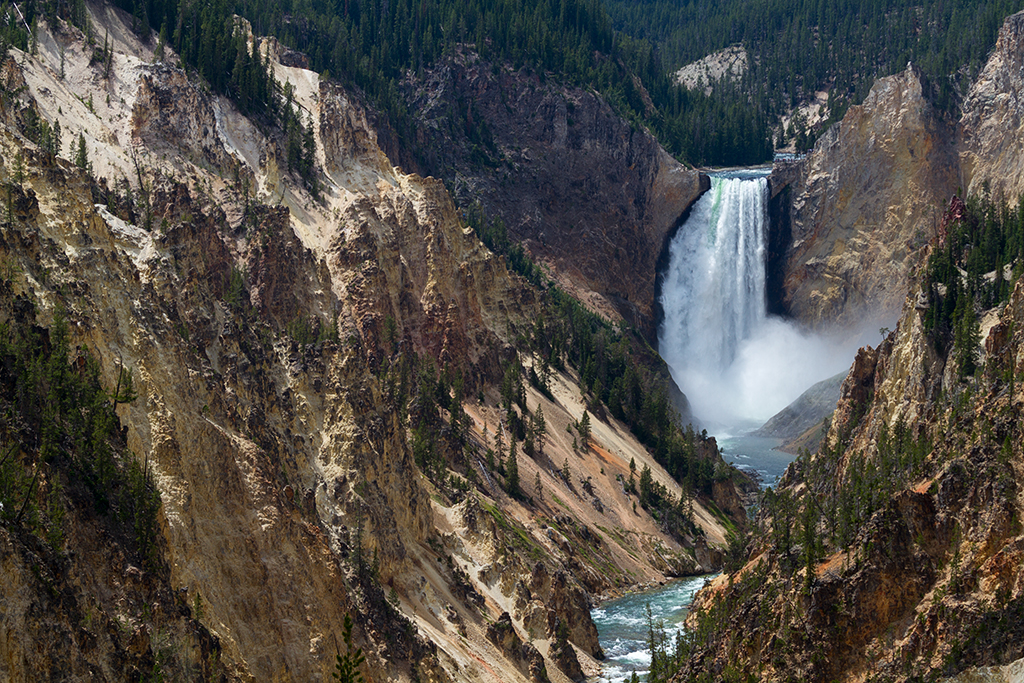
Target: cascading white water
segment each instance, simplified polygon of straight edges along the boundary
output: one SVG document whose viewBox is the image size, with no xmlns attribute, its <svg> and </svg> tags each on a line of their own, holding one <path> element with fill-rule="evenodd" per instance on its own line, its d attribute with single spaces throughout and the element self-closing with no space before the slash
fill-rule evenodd
<svg viewBox="0 0 1024 683">
<path fill-rule="evenodd" d="M 757 427 L 793 400 L 810 385 L 849 366 L 851 351 L 802 332 L 790 323 L 766 314 L 765 256 L 768 225 L 767 209 L 768 189 L 764 171 L 713 175 L 711 189 L 700 198 L 670 245 L 669 264 L 663 280 L 661 299 L 664 317 L 659 336 L 659 348 L 700 423 L 720 434 L 737 434 Z"/>
<path fill-rule="evenodd" d="M 662 354 L 672 367 L 727 368 L 735 359 L 740 343 L 749 337 L 765 318 L 765 283 L 766 205 L 767 181 L 764 177 L 751 179 L 713 177 L 711 189 L 695 205 L 687 222 L 679 231 L 670 248 L 670 266 L 664 278 L 662 303 L 665 313 L 662 331 Z"/>
</svg>

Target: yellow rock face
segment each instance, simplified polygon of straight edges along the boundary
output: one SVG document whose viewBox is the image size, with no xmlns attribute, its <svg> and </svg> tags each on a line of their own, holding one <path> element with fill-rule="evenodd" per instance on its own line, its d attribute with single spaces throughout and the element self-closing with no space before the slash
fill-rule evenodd
<svg viewBox="0 0 1024 683">
<path fill-rule="evenodd" d="M 851 108 L 843 120 L 824 134 L 804 163 L 802 177 L 792 185 L 792 245 L 786 257 L 783 303 L 792 315 L 811 327 L 820 329 L 853 328 L 890 323 L 897 317 L 906 292 L 908 274 L 920 260 L 919 251 L 935 233 L 942 212 L 957 185 L 956 160 L 951 133 L 923 96 L 921 80 L 916 70 L 910 67 L 905 72 L 877 81 L 863 104 Z"/>
<path fill-rule="evenodd" d="M 1005 200 L 1012 205 L 1016 205 L 1024 189 L 1024 132 L 1021 122 L 1021 99 L 1024 94 L 1024 79 L 1022 75 L 1022 45 L 1024 41 L 1024 12 L 1008 17 L 1000 31 L 996 46 L 979 76 L 967 94 L 958 131 L 958 143 L 962 173 L 962 185 L 968 194 L 982 194 L 987 187 L 992 196 Z"/>
</svg>

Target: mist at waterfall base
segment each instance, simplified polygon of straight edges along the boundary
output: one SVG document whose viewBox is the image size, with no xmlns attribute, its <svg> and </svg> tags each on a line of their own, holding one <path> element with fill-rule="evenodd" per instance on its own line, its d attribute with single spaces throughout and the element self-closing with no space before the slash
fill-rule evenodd
<svg viewBox="0 0 1024 683">
<path fill-rule="evenodd" d="M 659 349 L 701 426 L 718 436 L 739 435 L 757 428 L 813 384 L 848 368 L 859 346 L 870 341 L 877 344 L 878 330 L 833 339 L 803 331 L 791 322 L 766 314 L 767 169 L 711 175 L 711 189 L 700 198 L 670 245 L 669 264 L 663 278 L 661 300 L 664 316 L 659 336 Z"/>
<path fill-rule="evenodd" d="M 848 368 L 857 349 L 863 342 L 844 343 L 805 333 L 783 319 L 769 317 L 759 323 L 738 346 L 735 358 L 726 365 L 682 365 L 684 375 L 673 374 L 688 398 L 697 419 L 715 435 L 730 436 L 746 433 L 757 428 L 788 405 L 813 384 Z"/>
</svg>

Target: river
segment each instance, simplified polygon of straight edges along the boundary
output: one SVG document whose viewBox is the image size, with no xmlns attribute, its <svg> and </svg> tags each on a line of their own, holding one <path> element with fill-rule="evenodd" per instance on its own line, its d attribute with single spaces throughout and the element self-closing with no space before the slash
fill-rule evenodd
<svg viewBox="0 0 1024 683">
<path fill-rule="evenodd" d="M 781 440 L 747 436 L 818 378 L 803 376 L 813 364 L 800 343 L 802 335 L 786 322 L 771 318 L 766 311 L 765 257 L 767 233 L 768 168 L 713 174 L 711 189 L 696 203 L 690 216 L 673 240 L 660 299 L 665 315 L 659 334 L 659 349 L 700 422 L 716 435 L 726 461 L 757 473 L 762 485 L 774 485 L 793 456 L 774 450 Z M 694 596 L 710 576 L 675 580 L 661 587 L 602 604 L 591 612 L 607 659 L 594 683 L 628 682 L 634 671 L 643 678 L 649 667 L 647 604 L 655 623 L 663 622 L 672 642 L 681 628 Z M 790 355 L 799 350 L 796 361 Z"/>
<path fill-rule="evenodd" d="M 650 652 L 647 646 L 648 629 L 646 611 L 646 605 L 650 605 L 654 623 L 663 622 L 667 633 L 674 643 L 675 634 L 680 630 L 694 596 L 713 575 L 673 580 L 658 588 L 629 595 L 603 604 L 593 610 L 591 614 L 599 633 L 600 643 L 607 657 L 600 676 L 587 680 L 591 683 L 618 683 L 628 680 L 634 671 L 641 676 L 645 676 L 650 664 Z"/>
<path fill-rule="evenodd" d="M 646 643 L 648 638 L 646 608 L 650 604 L 653 622 L 663 622 L 672 642 L 680 629 L 695 595 L 713 575 L 673 580 L 655 589 L 631 594 L 602 604 L 590 612 L 598 630 L 600 643 L 607 657 L 600 676 L 588 679 L 589 683 L 618 683 L 629 680 L 634 670 L 643 680 L 650 663 L 650 653 Z M 757 474 L 763 486 L 773 486 L 794 456 L 774 449 L 780 444 L 781 439 L 747 436 L 735 436 L 718 439 L 725 460 Z"/>
<path fill-rule="evenodd" d="M 695 594 L 713 575 L 673 580 L 655 589 L 628 595 L 619 599 L 607 602 L 592 610 L 591 614 L 599 633 L 600 643 L 607 656 L 600 676 L 589 679 L 590 683 L 617 683 L 628 680 L 635 670 L 642 678 L 650 664 L 650 653 L 646 643 L 648 638 L 646 608 L 650 603 L 653 622 L 663 622 L 672 640 L 681 628 Z M 790 454 L 775 450 L 781 439 L 746 436 L 723 437 L 719 441 L 725 460 L 757 474 L 763 486 L 773 486 L 793 458 Z"/>
<path fill-rule="evenodd" d="M 718 437 L 717 441 L 724 460 L 740 469 L 754 474 L 762 487 L 774 487 L 785 470 L 795 457 L 791 454 L 776 449 L 783 443 L 782 439 L 770 437 L 759 437 L 747 435 Z"/>
</svg>

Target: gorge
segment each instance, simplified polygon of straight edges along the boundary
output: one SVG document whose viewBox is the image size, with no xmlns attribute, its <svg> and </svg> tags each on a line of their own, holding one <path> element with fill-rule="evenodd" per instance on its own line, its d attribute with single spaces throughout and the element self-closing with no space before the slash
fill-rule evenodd
<svg viewBox="0 0 1024 683">
<path fill-rule="evenodd" d="M 667 368 L 638 335 L 609 324 L 545 281 L 534 284 L 514 271 L 515 253 L 494 253 L 478 237 L 497 221 L 471 227 L 440 180 L 404 172 L 384 153 L 371 109 L 359 95 L 305 67 L 303 57 L 235 20 L 238 56 L 257 54 L 282 91 L 275 123 L 210 90 L 154 35 L 138 36 L 132 17 L 107 4 L 90 5 L 84 25 L 39 16 L 38 44 L 10 47 L 3 65 L 2 176 L 7 201 L 0 245 L 4 415 L 0 487 L 2 679 L 16 681 L 51 679 L 288 681 L 329 678 L 349 646 L 341 638 L 350 617 L 368 680 L 568 680 L 596 670 L 602 653 L 589 611 L 593 597 L 720 566 L 729 529 L 746 525 L 740 495 L 749 481 L 712 479 L 724 467 L 713 439 L 684 431 L 668 419 Z M 636 146 L 620 146 L 621 122 L 611 122 L 608 157 L 625 151 L 647 164 L 635 196 L 666 190 L 645 243 L 658 244 L 687 201 L 673 189 L 701 181 L 638 132 Z M 698 483 L 685 492 L 669 467 L 695 471 Z M 623 389 L 613 408 L 599 385 Z M 75 164 L 63 156 L 68 138 L 75 142 Z M 611 111 L 592 97 L 599 116 Z"/>
<path fill-rule="evenodd" d="M 330 681 L 361 648 L 365 681 L 580 681 L 622 654 L 601 641 L 594 606 L 681 578 L 724 572 L 699 592 L 679 648 L 651 650 L 652 680 L 932 681 L 1022 658 L 1022 421 L 1024 217 L 1017 194 L 1024 15 L 1009 16 L 988 59 L 972 73 L 955 115 L 935 104 L 946 90 L 913 64 L 881 79 L 848 110 L 830 101 L 835 120 L 804 157 L 754 172 L 701 172 L 667 153 L 658 139 L 739 156 L 764 147 L 771 118 L 742 93 L 672 91 L 642 40 L 614 32 L 596 1 L 488 8 L 464 3 L 190 3 L 121 1 L 11 4 L 0 27 L 0 680 Z M 839 347 L 849 368 L 818 448 L 800 454 L 767 494 L 730 463 L 726 434 L 746 433 L 816 380 L 842 370 L 825 362 Z M 786 117 L 813 96 L 790 92 Z"/>
<path fill-rule="evenodd" d="M 1014 680 L 1019 674 L 1019 617 L 1022 568 L 1019 562 L 1021 457 L 1017 446 L 1020 406 L 1019 282 L 1011 288 L 1000 259 L 1016 261 L 1017 247 L 985 230 L 985 214 L 1007 239 L 1016 240 L 1020 204 L 1012 192 L 1013 174 L 1002 176 L 1003 149 L 1021 144 L 1013 134 L 997 143 L 993 131 L 1014 129 L 1004 114 L 978 115 L 1014 98 L 1017 91 L 1003 68 L 1019 56 L 1022 14 L 1009 17 L 954 126 L 930 105 L 927 83 L 915 67 L 877 82 L 865 100 L 826 133 L 802 163 L 788 165 L 786 186 L 772 189 L 791 207 L 781 216 L 792 238 L 782 300 L 790 313 L 812 327 L 893 308 L 892 296 L 901 302 L 899 322 L 877 346 L 861 349 L 840 390 L 840 400 L 819 450 L 800 456 L 764 503 L 740 565 L 699 594 L 688 623 L 692 637 L 675 680 Z M 959 186 L 1000 188 L 966 200 L 952 199 Z M 959 303 L 959 325 L 945 323 L 938 310 Z M 984 239 L 997 246 L 982 258 Z M 972 274 L 990 271 L 988 280 Z"/>
</svg>

